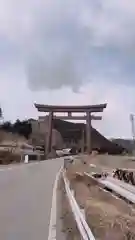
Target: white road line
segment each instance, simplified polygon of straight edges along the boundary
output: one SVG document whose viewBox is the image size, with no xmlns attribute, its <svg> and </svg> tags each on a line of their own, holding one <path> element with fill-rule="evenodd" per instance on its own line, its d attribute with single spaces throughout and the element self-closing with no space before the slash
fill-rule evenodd
<svg viewBox="0 0 135 240">
<path fill-rule="evenodd" d="M 11 170 L 15 170 L 23 167 L 27 167 L 30 166 L 28 167 L 39 164 L 41 162 L 37 162 L 33 163 L 34 162 L 26 164 L 25 163 L 18 165 L 13 165 L 10 167 L 4 166 L 6 167 L 0 168 L 0 172 L 10 171 Z"/>
<path fill-rule="evenodd" d="M 56 240 L 56 218 L 57 200 L 56 202 L 57 198 L 57 189 L 59 177 L 63 169 L 63 166 L 62 166 L 56 176 L 56 177 L 53 189 L 52 202 L 51 212 L 50 217 L 49 232 L 48 236 L 48 240 Z"/>
<path fill-rule="evenodd" d="M 12 170 L 14 168 L 9 167 L 7 168 L 0 169 L 1 172 Z"/>
<path fill-rule="evenodd" d="M 96 165 L 94 164 L 90 164 L 90 167 L 94 167 L 95 169 Z"/>
<path fill-rule="evenodd" d="M 23 167 L 28 167 L 33 166 L 39 164 L 44 164 L 44 161 L 38 161 L 36 162 L 29 162 L 28 164 L 24 163 L 23 163 L 16 165 L 11 165 L 13 166 L 9 165 L 12 167 L 8 167 L 8 165 L 3 166 L 3 168 L 0 168 L 0 172 L 3 172 L 17 169 Z M 62 159 L 63 161 L 63 157 L 59 157 L 61 158 L 50 159 L 53 160 L 61 160 Z M 51 161 L 48 159 L 46 160 L 45 161 Z M 73 156 L 69 156 L 70 158 Z"/>
</svg>

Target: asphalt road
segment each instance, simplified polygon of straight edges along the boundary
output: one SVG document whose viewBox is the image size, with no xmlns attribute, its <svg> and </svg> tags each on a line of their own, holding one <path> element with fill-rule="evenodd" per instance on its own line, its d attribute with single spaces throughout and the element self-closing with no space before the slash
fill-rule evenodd
<svg viewBox="0 0 135 240">
<path fill-rule="evenodd" d="M 48 240 L 48 231 L 50 219 L 50 213 L 52 202 L 52 197 L 53 187 L 56 175 L 62 164 L 62 160 L 54 160 L 50 161 L 46 161 L 36 164 L 29 164 L 18 166 L 11 166 L 0 171 L 0 239 L 3 240 Z"/>
</svg>

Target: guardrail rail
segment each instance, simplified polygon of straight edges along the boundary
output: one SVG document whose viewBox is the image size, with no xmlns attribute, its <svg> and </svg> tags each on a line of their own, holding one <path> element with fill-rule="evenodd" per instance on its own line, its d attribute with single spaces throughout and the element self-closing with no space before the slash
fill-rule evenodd
<svg viewBox="0 0 135 240">
<path fill-rule="evenodd" d="M 113 191 L 118 194 L 125 199 L 126 199 L 131 202 L 134 203 L 135 203 L 135 193 L 133 193 L 133 189 L 131 192 L 131 186 L 129 185 L 130 188 L 128 190 L 127 185 L 129 184 L 123 183 L 123 187 L 122 185 L 120 181 L 121 180 L 116 180 L 116 182 L 114 178 L 112 183 L 112 180 L 111 182 L 109 178 L 105 178 L 107 179 L 95 179 L 95 181 L 99 182 L 101 185 Z M 84 173 L 86 176 L 91 178 L 92 180 L 93 176 L 87 173 Z M 134 188 L 133 185 L 132 188 Z"/>
<path fill-rule="evenodd" d="M 63 171 L 63 178 L 65 186 L 65 188 L 68 200 L 73 214 L 79 231 L 81 236 L 81 239 L 86 240 L 95 240 L 95 238 L 93 234 L 84 217 L 79 206 L 78 205 L 72 193 L 72 190 L 70 188 L 70 184 L 68 179 L 66 178 L 65 171 Z"/>
</svg>

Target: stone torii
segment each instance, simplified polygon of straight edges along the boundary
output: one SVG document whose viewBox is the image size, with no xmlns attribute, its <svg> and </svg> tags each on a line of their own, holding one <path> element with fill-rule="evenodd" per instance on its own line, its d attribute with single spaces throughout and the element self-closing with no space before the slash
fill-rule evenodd
<svg viewBox="0 0 135 240">
<path fill-rule="evenodd" d="M 103 118 L 100 116 L 96 116 L 92 115 L 92 113 L 103 112 L 104 109 L 106 108 L 107 104 L 92 105 L 76 106 L 72 106 L 60 105 L 62 106 L 54 105 L 35 104 L 34 104 L 36 108 L 39 112 L 49 113 L 49 119 L 48 132 L 48 136 L 46 150 L 46 154 L 49 154 L 50 151 L 51 153 L 52 132 L 52 123 L 53 119 L 73 120 L 85 120 L 86 122 L 86 139 L 87 149 L 87 153 L 90 154 L 92 149 L 91 140 L 91 120 L 100 120 Z M 72 113 L 85 113 L 85 115 L 83 116 L 73 116 Z M 67 116 L 61 115 L 62 116 L 57 116 L 53 113 L 67 113 Z M 41 117 L 39 118 L 43 118 L 45 117 Z"/>
</svg>

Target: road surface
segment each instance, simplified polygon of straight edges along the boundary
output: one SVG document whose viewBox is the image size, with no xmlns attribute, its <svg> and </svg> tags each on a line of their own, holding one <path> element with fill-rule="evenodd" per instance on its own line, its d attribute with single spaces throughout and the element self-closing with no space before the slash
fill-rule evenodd
<svg viewBox="0 0 135 240">
<path fill-rule="evenodd" d="M 35 163 L 18 166 L 9 167 L 1 169 L 0 174 L 0 240 L 48 240 L 48 231 L 50 219 L 50 214 L 52 202 L 52 197 L 53 187 L 56 175 L 62 164 L 62 160 L 53 160 L 51 161 L 46 161 L 39 163 L 35 164 Z"/>
</svg>

